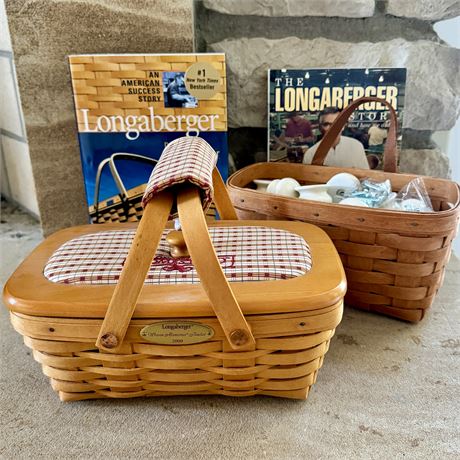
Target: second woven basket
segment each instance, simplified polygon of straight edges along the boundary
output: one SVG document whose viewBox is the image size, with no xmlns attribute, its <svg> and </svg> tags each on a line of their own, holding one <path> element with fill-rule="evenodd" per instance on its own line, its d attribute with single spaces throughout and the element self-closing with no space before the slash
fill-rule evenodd
<svg viewBox="0 0 460 460">
<path fill-rule="evenodd" d="M 360 179 L 369 178 L 379 181 L 390 180 L 393 190 L 398 191 L 412 180 L 420 176 L 397 173 L 396 125 L 397 121 L 394 110 L 386 101 L 375 98 L 361 98 L 349 105 L 340 115 L 323 139 L 311 165 L 280 163 L 260 163 L 249 166 L 233 174 L 228 180 L 228 190 L 239 217 L 243 219 L 288 219 L 312 223 L 326 231 L 333 241 L 341 257 L 347 275 L 348 287 L 346 302 L 354 307 L 414 322 L 421 320 L 443 281 L 445 267 L 449 259 L 452 241 L 456 235 L 460 213 L 460 197 L 459 186 L 452 181 L 423 176 L 435 213 L 409 213 L 399 211 L 346 206 L 279 196 L 256 191 L 253 181 L 257 179 L 278 179 L 289 176 L 306 185 L 326 183 L 331 177 L 341 172 L 349 172 Z M 390 110 L 391 122 L 384 153 L 385 171 L 367 170 L 321 166 L 333 143 L 354 110 L 360 105 L 370 101 L 385 103 Z"/>
</svg>

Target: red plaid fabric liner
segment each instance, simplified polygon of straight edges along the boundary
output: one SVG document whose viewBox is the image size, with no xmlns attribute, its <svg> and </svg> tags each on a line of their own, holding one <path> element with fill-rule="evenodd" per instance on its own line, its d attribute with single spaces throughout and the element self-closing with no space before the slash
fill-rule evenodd
<svg viewBox="0 0 460 460">
<path fill-rule="evenodd" d="M 193 184 L 201 188 L 201 192 L 203 208 L 206 212 L 212 201 L 213 191 L 212 172 L 217 162 L 217 153 L 204 139 L 197 137 L 190 136 L 177 139 L 167 145 L 162 154 L 150 177 L 142 202 L 144 207 L 157 193 L 181 183 L 188 182 Z M 176 210 L 174 209 L 170 216 L 175 216 Z"/>
<path fill-rule="evenodd" d="M 303 275 L 310 270 L 312 261 L 308 244 L 298 235 L 283 230 L 255 226 L 251 227 L 216 227 L 208 229 L 224 273 L 230 282 L 282 280 Z M 118 231 L 108 231 L 90 234 L 68 241 L 55 251 L 48 261 L 44 270 L 45 277 L 52 282 L 70 284 L 116 284 L 119 278 L 134 236 L 135 230 L 122 230 Z M 189 257 L 171 258 L 165 237 L 170 230 L 165 230 L 159 247 L 149 270 L 145 284 L 190 284 L 199 283 L 199 277 Z"/>
</svg>

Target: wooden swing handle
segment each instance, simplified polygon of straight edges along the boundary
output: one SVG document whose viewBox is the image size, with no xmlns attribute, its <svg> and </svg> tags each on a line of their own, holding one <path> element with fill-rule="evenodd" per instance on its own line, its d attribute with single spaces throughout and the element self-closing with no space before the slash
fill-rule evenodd
<svg viewBox="0 0 460 460">
<path fill-rule="evenodd" d="M 178 190 L 177 204 L 185 240 L 193 262 L 200 277 L 201 282 L 227 338 L 233 349 L 240 350 L 255 349 L 255 340 L 220 265 L 209 235 L 201 203 L 199 189 L 191 185 Z M 118 283 L 115 289 L 95 345 L 104 352 L 119 353 L 147 273 L 158 246 L 173 203 L 173 194 L 167 191 L 163 191 L 146 205 Z M 221 216 L 227 219 L 237 217 L 219 172 L 215 169 L 213 173 L 216 206 Z"/>
<path fill-rule="evenodd" d="M 113 294 L 95 345 L 101 350 L 112 353 L 119 352 L 129 324 L 135 309 L 136 304 L 150 266 L 157 249 L 173 203 L 173 194 L 165 191 L 160 194 L 146 206 L 132 243 L 118 282 Z"/>
<path fill-rule="evenodd" d="M 329 151 L 331 149 L 335 139 L 339 136 L 343 128 L 354 111 L 362 104 L 370 102 L 377 102 L 386 105 L 390 114 L 390 124 L 384 150 L 384 166 L 383 168 L 385 172 L 397 172 L 398 155 L 397 146 L 397 125 L 398 125 L 396 112 L 389 102 L 383 99 L 375 97 L 362 97 L 352 102 L 341 112 L 325 135 L 317 149 L 310 164 L 322 166 Z"/>
<path fill-rule="evenodd" d="M 201 284 L 209 299 L 224 332 L 232 348 L 238 350 L 250 350 L 255 348 L 255 340 L 228 282 L 219 262 L 210 237 L 201 205 L 199 190 L 195 187 L 188 187 L 179 193 L 177 201 L 179 216 L 181 221 L 184 238 L 194 266 L 199 274 Z"/>
<path fill-rule="evenodd" d="M 217 167 L 215 167 L 212 174 L 213 183 L 214 191 L 214 198 L 213 200 L 219 213 L 221 219 L 226 220 L 238 220 L 238 216 L 231 200 L 224 182 Z"/>
</svg>

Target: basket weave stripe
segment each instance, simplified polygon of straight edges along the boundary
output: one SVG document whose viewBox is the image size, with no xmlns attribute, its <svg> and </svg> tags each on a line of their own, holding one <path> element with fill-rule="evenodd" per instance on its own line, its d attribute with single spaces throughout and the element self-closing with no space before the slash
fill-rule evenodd
<svg viewBox="0 0 460 460">
<path fill-rule="evenodd" d="M 304 221 L 319 226 L 328 233 L 339 253 L 347 276 L 348 290 L 345 299 L 348 304 L 361 309 L 381 313 L 414 322 L 421 320 L 441 285 L 451 250 L 451 244 L 457 233 L 460 215 L 460 190 L 458 185 L 450 181 L 428 177 L 422 178 L 432 199 L 434 213 L 407 213 L 385 210 L 345 207 L 335 204 L 315 203 L 258 192 L 251 188 L 254 179 L 279 179 L 283 177 L 292 177 L 304 184 L 325 183 L 338 173 L 347 172 L 361 179 L 371 177 L 378 181 L 389 179 L 393 190 L 397 191 L 419 176 L 341 168 L 279 163 L 258 163 L 236 172 L 228 181 L 228 189 L 239 218 L 267 220 L 280 218 Z"/>
<path fill-rule="evenodd" d="M 92 330 L 84 325 L 93 323 L 89 320 L 68 319 L 61 327 L 61 334 L 67 336 L 66 340 L 46 339 L 25 336 L 24 341 L 34 352 L 34 358 L 42 365 L 43 373 L 50 378 L 53 389 L 59 393 L 61 399 L 67 401 L 107 397 L 114 398 L 184 394 L 217 394 L 231 396 L 251 396 L 257 394 L 290 398 L 305 399 L 311 386 L 315 383 L 317 373 L 322 364 L 336 325 L 340 322 L 342 311 L 342 302 L 326 309 L 328 313 L 318 315 L 313 311 L 303 313 L 262 315 L 248 318 L 257 340 L 257 351 L 228 353 L 229 346 L 217 325 L 216 335 L 219 339 L 199 344 L 173 347 L 144 343 L 139 335 L 135 342 L 126 342 L 123 346 L 123 354 L 107 354 L 98 352 L 94 345 L 95 337 L 80 341 L 76 340 L 75 333 L 79 330 L 89 337 Z M 12 314 L 14 327 L 26 330 L 30 319 Z M 261 331 L 265 334 L 272 329 L 276 336 L 260 337 Z M 293 322 L 286 328 L 286 320 Z"/>
</svg>

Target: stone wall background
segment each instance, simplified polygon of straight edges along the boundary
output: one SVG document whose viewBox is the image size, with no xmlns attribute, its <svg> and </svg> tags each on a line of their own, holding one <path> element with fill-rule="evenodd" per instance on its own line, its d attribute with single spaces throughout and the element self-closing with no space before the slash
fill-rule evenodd
<svg viewBox="0 0 460 460">
<path fill-rule="evenodd" d="M 44 235 L 64 227 L 88 223 L 88 218 L 84 193 L 75 117 L 67 56 L 71 54 L 100 53 L 154 53 L 193 52 L 193 21 L 191 1 L 145 0 L 130 1 L 126 0 L 6 0 L 6 6 L 30 151 L 30 156 Z"/>
<path fill-rule="evenodd" d="M 218 51 L 227 53 L 227 65 L 229 104 L 230 150 L 237 169 L 263 158 L 266 152 L 267 72 L 268 68 L 391 67 L 407 67 L 408 71 L 400 169 L 404 171 L 449 178 L 450 173 L 449 160 L 432 139 L 433 132 L 449 130 L 453 127 L 460 113 L 460 50 L 447 46 L 439 37 L 432 26 L 437 21 L 460 15 L 460 0 L 349 0 L 345 2 L 337 0 L 281 0 L 276 2 L 267 0 L 203 0 L 194 2 L 195 12 L 195 40 L 197 51 Z"/>
<path fill-rule="evenodd" d="M 134 0 L 5 0 L 26 131 L 16 119 L 5 96 L 14 92 L 3 90 L 1 130 L 2 138 L 2 193 L 9 194 L 36 215 L 40 214 L 45 235 L 64 227 L 85 223 L 87 219 L 75 118 L 67 60 L 69 54 L 98 53 L 192 52 L 195 40 L 195 51 L 223 51 L 227 53 L 229 112 L 229 144 L 233 160 L 237 168 L 266 159 L 266 72 L 269 67 L 306 67 L 403 66 L 408 68 L 408 80 L 401 160 L 401 170 L 442 177 L 450 176 L 449 159 L 433 140 L 433 132 L 438 139 L 455 124 L 460 112 L 460 51 L 445 44 L 434 30 L 435 22 L 460 16 L 460 0 L 265 0 Z M 11 45 L 7 36 L 3 10 L 2 31 L 2 61 L 12 61 Z M 13 81 L 14 67 L 3 65 L 0 77 Z M 12 178 L 7 185 L 4 178 L 12 172 Z"/>
</svg>

